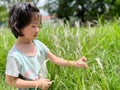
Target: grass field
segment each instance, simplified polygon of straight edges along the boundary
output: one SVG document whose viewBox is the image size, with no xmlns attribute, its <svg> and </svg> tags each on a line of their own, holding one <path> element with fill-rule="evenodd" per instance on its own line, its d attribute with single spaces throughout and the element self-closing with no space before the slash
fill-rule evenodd
<svg viewBox="0 0 120 90">
<path fill-rule="evenodd" d="M 86 69 L 79 69 L 71 67 L 60 67 L 53 64 L 49 62 L 47 63 L 48 71 L 48 78 L 55 81 L 52 85 L 49 90 L 120 90 L 120 20 L 116 20 L 112 22 L 106 22 L 103 24 L 99 23 L 98 25 L 94 27 L 90 27 L 89 23 L 87 27 L 80 27 L 77 22 L 75 27 L 70 27 L 68 23 L 68 25 L 64 25 L 60 22 L 55 24 L 49 23 L 43 23 L 43 25 L 40 31 L 38 39 L 45 43 L 54 54 L 60 57 L 64 58 L 68 60 L 76 60 L 83 56 L 83 55 L 87 57 L 87 62 L 90 68 Z M 0 82 L 1 82 L 0 86 L 0 90 L 12 90 L 8 86 L 5 81 L 5 76 L 4 71 L 5 73 L 6 59 L 7 53 L 13 44 L 14 44 L 15 40 L 14 36 L 10 33 L 9 29 L 4 27 L 5 28 L 0 28 L 0 78 Z"/>
</svg>

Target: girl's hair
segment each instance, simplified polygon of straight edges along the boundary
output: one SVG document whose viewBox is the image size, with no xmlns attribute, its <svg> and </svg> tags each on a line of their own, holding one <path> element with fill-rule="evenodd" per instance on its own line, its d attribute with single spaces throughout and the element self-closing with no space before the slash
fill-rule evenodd
<svg viewBox="0 0 120 90">
<path fill-rule="evenodd" d="M 15 3 L 13 7 L 10 9 L 8 18 L 8 22 L 12 32 L 17 39 L 19 35 L 20 36 L 24 36 L 21 30 L 22 29 L 26 26 L 30 24 L 32 22 L 32 18 L 35 12 L 36 13 L 40 13 L 39 10 L 34 4 L 26 2 L 18 2 L 16 3 Z M 41 22 L 41 14 L 40 16 L 40 24 Z"/>
</svg>

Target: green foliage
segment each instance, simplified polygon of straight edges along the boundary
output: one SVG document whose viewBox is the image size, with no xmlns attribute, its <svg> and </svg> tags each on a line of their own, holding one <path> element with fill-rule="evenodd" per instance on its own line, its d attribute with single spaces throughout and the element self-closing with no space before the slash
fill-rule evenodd
<svg viewBox="0 0 120 90">
<path fill-rule="evenodd" d="M 84 22 L 88 20 L 94 20 L 92 19 L 98 20 L 98 18 L 101 18 L 99 17 L 104 16 L 103 19 L 107 19 L 112 18 L 112 17 L 118 15 L 116 14 L 120 15 L 120 9 L 119 11 L 120 5 L 120 1 L 118 0 L 60 0 L 54 1 L 48 0 L 48 4 L 45 7 L 47 6 L 48 12 L 51 14 L 55 14 L 58 18 L 63 19 L 70 21 L 71 17 L 77 17 L 79 20 L 80 21 Z"/>
<path fill-rule="evenodd" d="M 44 39 L 43 41 L 51 50 L 54 53 L 58 56 L 71 60 L 75 60 L 79 58 L 84 55 L 88 58 L 89 69 L 86 70 L 71 68 L 58 67 L 50 63 L 48 63 L 49 78 L 52 80 L 55 80 L 50 89 L 51 90 L 90 90 L 118 90 L 120 89 L 119 82 L 120 78 L 119 74 L 120 74 L 119 68 L 120 60 L 119 62 L 120 56 L 119 57 L 120 49 L 120 45 L 119 41 L 120 35 L 119 36 L 120 22 L 116 20 L 113 22 L 105 22 L 104 24 L 100 23 L 95 27 L 90 27 L 88 23 L 88 28 L 80 27 L 78 23 L 77 23 L 75 28 L 69 26 L 69 24 L 67 25 L 62 24 L 64 23 L 59 23 L 55 25 L 50 24 L 46 24 L 44 28 L 41 29 L 40 37 L 40 41 L 45 35 L 46 40 Z M 49 41 L 49 44 L 45 41 Z"/>
<path fill-rule="evenodd" d="M 73 68 L 72 67 L 70 68 L 58 67 L 50 63 L 48 63 L 49 78 L 52 80 L 55 80 L 50 89 L 51 90 L 100 90 L 118 90 L 120 89 L 119 82 L 120 78 L 119 74 L 120 74 L 119 68 L 120 60 L 119 62 L 120 57 L 119 52 L 120 54 L 120 45 L 119 40 L 120 36 L 119 34 L 120 24 L 119 20 L 115 20 L 114 22 L 105 22 L 104 24 L 100 23 L 95 27 L 90 27 L 89 24 L 87 28 L 81 27 L 80 27 L 78 23 L 76 23 L 76 27 L 70 27 L 68 23 L 68 25 L 64 25 L 63 23 L 59 23 L 55 25 L 50 24 L 46 24 L 44 28 L 41 29 L 40 36 L 39 35 L 40 41 L 45 35 L 46 40 L 44 39 L 43 42 L 50 48 L 52 52 L 58 56 L 71 60 L 76 60 L 82 56 L 84 55 L 88 58 L 89 69 L 85 70 Z M 45 40 L 49 41 L 49 45 L 47 41 Z"/>
<path fill-rule="evenodd" d="M 49 90 L 120 90 L 120 84 L 119 86 L 120 78 L 120 49 L 120 34 L 119 36 L 120 30 L 120 20 L 116 20 L 112 22 L 105 22 L 104 24 L 100 23 L 98 23 L 98 25 L 94 27 L 89 26 L 90 25 L 89 23 L 87 28 L 83 27 L 80 27 L 78 23 L 74 24 L 77 26 L 73 27 L 69 26 L 69 24 L 64 25 L 62 22 L 56 23 L 43 23 L 43 27 L 40 30 L 39 36 L 38 39 L 45 43 L 55 55 L 59 56 L 68 60 L 76 60 L 80 58 L 81 56 L 85 55 L 87 58 L 87 62 L 89 66 L 89 68 L 85 70 L 86 69 L 78 69 L 71 67 L 61 67 L 54 65 L 53 64 L 49 62 L 47 63 L 48 69 L 48 77 L 50 80 L 54 80 Z M 4 28 L 0 29 L 0 42 L 1 54 L 2 52 L 5 54 L 0 55 L 0 58 L 3 63 L 0 66 L 2 66 L 2 71 L 4 71 L 5 71 L 6 59 L 6 55 L 8 51 L 14 43 L 15 39 L 11 33 L 6 29 L 8 28 Z M 0 80 L 2 82 L 2 86 L 0 86 L 0 88 L 6 88 L 6 90 L 10 90 L 9 88 L 4 81 L 4 75 L 1 71 L 2 74 L 0 74 L 3 78 L 1 79 Z"/>
<path fill-rule="evenodd" d="M 0 7 L 0 24 L 5 23 L 7 20 L 7 11 L 4 5 L 3 5 L 1 6 Z"/>
</svg>

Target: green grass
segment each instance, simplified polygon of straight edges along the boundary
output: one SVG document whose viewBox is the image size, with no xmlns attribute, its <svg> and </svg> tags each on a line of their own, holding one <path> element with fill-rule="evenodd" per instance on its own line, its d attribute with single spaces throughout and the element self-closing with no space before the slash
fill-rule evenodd
<svg viewBox="0 0 120 90">
<path fill-rule="evenodd" d="M 119 86 L 120 78 L 120 28 L 120 21 L 118 20 L 113 21 L 115 22 L 106 22 L 103 24 L 99 23 L 97 26 L 93 27 L 88 26 L 84 28 L 85 27 L 81 27 L 77 24 L 77 22 L 75 27 L 71 27 L 68 25 L 64 25 L 60 22 L 55 24 L 49 23 L 43 23 L 43 27 L 40 30 L 39 36 L 38 39 L 45 43 L 54 54 L 60 57 L 64 58 L 68 60 L 76 60 L 80 58 L 81 56 L 85 55 L 87 58 L 87 62 L 90 68 L 86 69 L 78 69 L 71 67 L 60 67 L 53 64 L 49 62 L 47 64 L 49 73 L 48 74 L 48 78 L 52 80 L 55 80 L 49 90 L 120 90 L 120 84 Z M 0 85 L 0 90 L 11 90 L 5 82 L 5 77 L 4 71 L 5 73 L 6 59 L 7 53 L 13 44 L 14 44 L 15 40 L 14 36 L 11 34 L 8 28 L 0 28 L 0 78 L 0 82 L 2 82 L 1 87 Z"/>
</svg>

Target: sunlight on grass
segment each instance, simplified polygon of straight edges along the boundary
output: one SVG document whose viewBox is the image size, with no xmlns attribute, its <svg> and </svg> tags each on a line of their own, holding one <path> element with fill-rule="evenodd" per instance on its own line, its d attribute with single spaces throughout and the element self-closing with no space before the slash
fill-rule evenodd
<svg viewBox="0 0 120 90">
<path fill-rule="evenodd" d="M 61 67 L 54 65 L 53 64 L 49 62 L 47 63 L 48 71 L 48 78 L 55 81 L 50 88 L 50 90 L 120 90 L 120 84 L 119 86 L 120 78 L 120 34 L 120 21 L 115 20 L 117 21 L 111 22 L 107 22 L 103 24 L 99 23 L 98 24 L 97 26 L 93 27 L 91 27 L 89 23 L 87 27 L 81 27 L 76 21 L 75 27 L 72 27 L 68 24 L 64 25 L 60 20 L 60 22 L 52 23 L 43 23 L 43 25 L 41 29 L 39 34 L 38 39 L 45 43 L 54 54 L 68 60 L 76 60 L 83 56 L 84 54 L 87 58 L 87 62 L 89 66 L 89 68 L 85 70 L 86 69 L 78 69 L 71 67 Z M 0 54 L 1 52 L 0 59 L 0 63 L 2 67 L 0 67 L 1 77 L 0 81 L 2 82 L 2 86 L 0 86 L 0 89 L 3 88 L 7 90 L 10 90 L 8 86 L 6 85 L 4 75 L 6 59 L 6 56 L 8 51 L 14 43 L 15 42 L 15 38 L 14 37 L 10 32 L 8 28 L 0 28 L 0 47 L 1 49 Z"/>
</svg>

